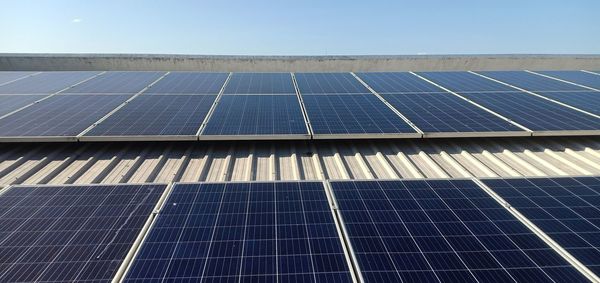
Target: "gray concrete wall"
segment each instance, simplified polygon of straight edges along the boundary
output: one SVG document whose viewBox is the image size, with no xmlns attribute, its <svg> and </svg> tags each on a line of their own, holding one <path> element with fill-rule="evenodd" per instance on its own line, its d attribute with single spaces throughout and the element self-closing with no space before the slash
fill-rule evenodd
<svg viewBox="0 0 600 283">
<path fill-rule="evenodd" d="M 295 72 L 318 71 L 326 72 L 343 71 L 429 71 L 456 70 L 520 70 L 524 69 L 535 70 L 577 70 L 581 69 L 592 70 L 600 70 L 600 55 L 430 55 L 408 56 L 209 56 L 187 55 L 142 55 L 120 54 L 0 54 L 0 70 L 20 70 L 37 71 L 60 70 L 129 70 L 200 71 L 267 72 Z"/>
</svg>

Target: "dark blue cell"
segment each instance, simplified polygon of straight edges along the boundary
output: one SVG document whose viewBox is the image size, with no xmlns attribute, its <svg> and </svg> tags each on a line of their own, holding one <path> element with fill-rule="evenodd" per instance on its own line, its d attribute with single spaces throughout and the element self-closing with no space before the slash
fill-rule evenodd
<svg viewBox="0 0 600 283">
<path fill-rule="evenodd" d="M 600 75 L 596 74 L 593 74 L 581 71 L 535 71 L 538 73 L 553 77 L 559 79 L 574 83 L 593 88 L 600 89 Z"/>
<path fill-rule="evenodd" d="M 436 92 L 445 92 L 444 90 L 408 72 L 374 72 L 372 73 L 357 73 L 358 76 L 368 85 L 374 90 L 379 93 L 414 93 L 429 92 L 427 93 Z"/>
<path fill-rule="evenodd" d="M 119 71 L 110 71 L 112 72 L 107 72 L 95 78 L 78 85 L 65 91 L 65 93 L 86 93 L 93 94 L 116 93 L 122 93 L 133 94 L 138 93 L 165 74 L 165 72 L 141 72 Z"/>
<path fill-rule="evenodd" d="M 295 77 L 297 82 L 300 93 L 304 95 L 315 94 L 347 94 L 370 93 L 368 89 L 350 73 L 295 73 Z"/>
<path fill-rule="evenodd" d="M 488 71 L 484 72 L 477 72 L 483 75 L 526 90 L 535 92 L 540 91 L 569 91 L 588 90 L 585 88 L 571 84 L 548 78 L 538 75 L 523 71 Z"/>
<path fill-rule="evenodd" d="M 417 74 L 427 79 L 452 91 L 459 92 L 466 92 L 511 91 L 517 91 L 516 89 L 502 84 L 468 72 L 418 72 Z"/>
<path fill-rule="evenodd" d="M 0 95 L 0 117 L 7 114 L 20 108 L 30 104 L 46 96 L 44 95 Z"/>
<path fill-rule="evenodd" d="M 566 104 L 588 112 L 598 115 L 600 115 L 600 92 L 591 91 L 579 92 L 538 92 L 536 93 L 543 96 Z"/>
<path fill-rule="evenodd" d="M 145 93 L 172 94 L 218 94 L 223 86 L 229 74 L 227 73 L 213 73 L 191 72 L 172 72 L 150 87 Z"/>
<path fill-rule="evenodd" d="M 293 83 L 291 73 L 233 73 L 230 78 L 224 90 L 224 94 L 289 94 L 291 95 L 296 93 Z"/>
<path fill-rule="evenodd" d="M 99 74 L 101 72 L 93 72 L 45 72 L 31 76 L 9 83 L 0 86 L 0 94 L 52 94 L 66 89 L 76 84 L 91 78 L 95 75 Z"/>
<path fill-rule="evenodd" d="M 6 84 L 18 80 L 22 79 L 28 76 L 30 76 L 36 74 L 36 72 L 26 72 L 20 71 L 14 72 L 0 71 L 0 85 Z"/>
</svg>

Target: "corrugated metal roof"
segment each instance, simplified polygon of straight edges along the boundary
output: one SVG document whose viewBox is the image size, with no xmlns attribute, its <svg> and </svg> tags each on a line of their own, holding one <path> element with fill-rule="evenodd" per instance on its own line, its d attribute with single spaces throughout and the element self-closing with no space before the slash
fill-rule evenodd
<svg viewBox="0 0 600 283">
<path fill-rule="evenodd" d="M 380 179 L 413 178 L 540 176 L 581 175 L 600 175 L 600 137 L 549 137 L 548 138 L 452 139 L 351 141 L 243 142 L 220 142 L 88 143 L 0 144 L 0 186 L 15 184 L 49 184 L 120 183 L 218 181 L 347 179 Z"/>
</svg>

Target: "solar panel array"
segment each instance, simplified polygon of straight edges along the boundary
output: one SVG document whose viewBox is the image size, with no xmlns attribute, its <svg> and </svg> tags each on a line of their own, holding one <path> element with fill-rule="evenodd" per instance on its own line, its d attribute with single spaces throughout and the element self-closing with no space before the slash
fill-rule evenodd
<svg viewBox="0 0 600 283">
<path fill-rule="evenodd" d="M 600 177 L 482 179 L 487 189 L 467 179 L 291 182 L 176 183 L 165 193 L 167 185 L 155 184 L 36 186 L 27 185 L 10 187 L 0 193 L 0 281 L 84 282 L 89 281 L 161 282 L 166 281 L 251 282 L 588 282 L 600 273 Z M 562 249 L 547 243 L 547 235 Z"/>
<path fill-rule="evenodd" d="M 180 280 L 214 282 L 351 282 L 351 274 L 322 183 L 316 182 L 282 182 L 274 183 L 176 184 L 126 276 L 125 282 L 173 281 Z"/>
<path fill-rule="evenodd" d="M 432 72 L 332 73 L 238 73 L 168 72 L 111 72 L 0 72 L 0 139 L 7 141 L 53 140 L 153 140 L 202 139 L 206 140 L 267 139 L 405 138 L 434 137 L 556 135 L 573 134 L 600 135 L 600 93 L 598 89 L 600 75 L 582 71 Z"/>
<path fill-rule="evenodd" d="M 470 180 L 416 180 L 412 181 L 380 181 L 330 182 L 364 282 L 563 282 L 567 281 L 582 282 L 587 281 L 579 272 L 497 202 Z"/>
<path fill-rule="evenodd" d="M 70 186 L 23 186 L 13 187 L 0 195 L 0 263 L 0 282 L 109 282 L 114 278 L 156 205 L 167 185 L 150 185 L 92 185 Z"/>
<path fill-rule="evenodd" d="M 600 275 L 600 177 L 580 177 L 578 178 L 543 178 L 521 179 L 489 179 L 483 180 L 484 183 L 532 222 L 551 238 L 587 267 L 595 273 Z"/>
</svg>

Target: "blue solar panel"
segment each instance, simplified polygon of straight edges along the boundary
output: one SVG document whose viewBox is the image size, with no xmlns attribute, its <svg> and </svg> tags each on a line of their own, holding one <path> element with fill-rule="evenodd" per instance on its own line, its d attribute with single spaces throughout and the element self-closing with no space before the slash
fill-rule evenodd
<svg viewBox="0 0 600 283">
<path fill-rule="evenodd" d="M 147 90 L 144 93 L 177 94 L 218 94 L 225 82 L 229 74 L 227 73 L 212 73 L 190 72 L 172 72 L 159 81 Z"/>
<path fill-rule="evenodd" d="M 291 73 L 233 73 L 224 90 L 224 94 L 295 94 L 296 92 L 293 83 Z"/>
<path fill-rule="evenodd" d="M 111 282 L 151 214 L 167 185 L 148 184 L 144 185 L 45 186 L 39 187 L 33 186 L 13 187 L 0 196 L 0 282 Z"/>
<path fill-rule="evenodd" d="M 69 89 L 64 93 L 89 93 L 93 94 L 114 93 L 129 93 L 134 94 L 139 92 L 166 73 L 164 72 L 136 72 L 121 71 L 117 72 L 108 72 L 86 82 Z"/>
<path fill-rule="evenodd" d="M 523 71 L 489 71 L 485 72 L 477 72 L 483 75 L 526 90 L 535 92 L 538 91 L 568 91 L 587 90 L 587 89 L 577 86 L 541 76 Z"/>
<path fill-rule="evenodd" d="M 2 116 L 18 109 L 36 101 L 46 96 L 47 95 L 0 95 L 0 116 Z"/>
<path fill-rule="evenodd" d="M 90 78 L 99 73 L 100 72 L 45 72 L 43 73 L 16 81 L 0 86 L 0 94 L 52 94 Z"/>
<path fill-rule="evenodd" d="M 600 119 L 541 98 L 522 92 L 494 92 L 492 93 L 459 93 L 463 96 L 509 119 L 534 131 L 586 130 L 600 130 Z"/>
<path fill-rule="evenodd" d="M 586 282 L 586 278 L 496 201 L 470 180 L 415 180 L 411 181 L 381 181 L 331 182 L 345 228 L 364 282 Z"/>
<path fill-rule="evenodd" d="M 581 178 L 543 178 L 521 179 L 487 179 L 482 181 L 522 214 L 582 263 L 595 273 L 600 275 L 600 179 L 596 177 L 583 177 Z"/>
<path fill-rule="evenodd" d="M 600 92 L 590 91 L 585 92 L 535 92 L 538 94 L 551 99 L 564 103 L 582 110 L 584 110 L 594 114 L 600 115 Z"/>
<path fill-rule="evenodd" d="M 591 74 L 581 71 L 536 71 L 539 73 L 560 79 L 571 82 L 598 89 L 600 89 L 600 75 Z"/>
<path fill-rule="evenodd" d="M 21 79 L 30 75 L 35 74 L 35 72 L 10 72 L 0 71 L 0 85 L 3 84 L 9 83 L 15 80 Z"/>
<path fill-rule="evenodd" d="M 0 136 L 10 137 L 21 136 L 75 136 L 90 126 L 129 98 L 129 95 L 56 95 L 26 108 L 8 116 L 0 120 Z"/>
<path fill-rule="evenodd" d="M 383 98 L 387 101 L 419 128 L 424 132 L 438 133 L 441 132 L 492 132 L 521 131 L 523 130 L 505 120 L 498 117 L 456 96 L 449 93 L 410 93 L 408 94 L 382 94 Z"/>
<path fill-rule="evenodd" d="M 160 135 L 196 135 L 215 99 L 217 95 L 152 95 L 150 96 L 142 95 L 137 97 L 89 131 L 85 136 L 137 136 Z"/>
<path fill-rule="evenodd" d="M 457 92 L 472 92 L 495 91 L 516 91 L 516 89 L 473 74 L 468 72 L 418 72 L 418 74 L 450 90 Z"/>
<path fill-rule="evenodd" d="M 326 95 L 307 95 L 302 98 L 306 109 L 307 115 L 311 124 L 314 134 L 386 134 L 417 133 L 414 129 L 375 96 L 371 94 L 330 94 Z"/>
<path fill-rule="evenodd" d="M 371 92 L 353 76 L 349 73 L 295 73 L 296 80 L 300 91 L 303 95 L 310 94 L 346 94 L 369 93 Z"/>
<path fill-rule="evenodd" d="M 296 135 L 308 135 L 307 129 L 305 123 L 298 99 L 296 95 L 226 95 L 221 97 L 202 134 L 203 135 Z"/>
<path fill-rule="evenodd" d="M 164 207 L 159 214 L 126 276 L 125 282 L 187 281 L 192 282 L 352 282 L 349 268 L 322 183 L 316 182 L 281 182 L 273 183 L 176 184 Z"/>
<path fill-rule="evenodd" d="M 408 72 L 384 72 L 380 73 L 357 73 L 358 76 L 369 86 L 378 93 L 405 93 L 426 92 L 430 93 L 435 92 L 445 92 L 444 90 Z"/>
</svg>

